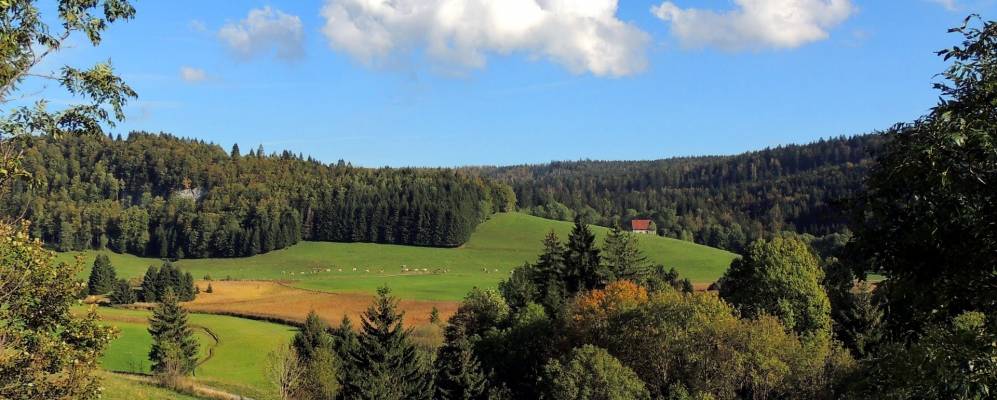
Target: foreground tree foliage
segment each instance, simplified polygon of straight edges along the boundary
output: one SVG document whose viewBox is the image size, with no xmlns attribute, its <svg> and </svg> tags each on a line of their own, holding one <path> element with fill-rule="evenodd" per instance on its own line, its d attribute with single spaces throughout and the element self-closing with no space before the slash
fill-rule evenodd
<svg viewBox="0 0 997 400">
<path fill-rule="evenodd" d="M 150 317 L 148 330 L 153 339 L 153 343 L 149 355 L 153 365 L 153 371 L 170 379 L 192 374 L 197 364 L 197 358 L 199 345 L 187 321 L 187 311 L 179 305 L 177 297 L 171 289 L 167 289 Z"/>
<path fill-rule="evenodd" d="M 53 254 L 43 249 L 39 241 L 30 239 L 26 228 L 20 229 L 0 223 L 0 398 L 20 400 L 43 399 L 94 399 L 98 397 L 100 385 L 93 373 L 97 367 L 100 355 L 114 335 L 112 328 L 100 324 L 99 317 L 93 309 L 81 316 L 70 313 L 70 307 L 79 303 L 76 298 L 83 286 L 75 278 L 83 266 L 79 260 L 75 265 L 55 264 Z"/>
<path fill-rule="evenodd" d="M 340 388 L 338 377 L 341 367 L 341 363 L 336 352 L 333 336 L 329 332 L 327 324 L 321 320 L 313 310 L 307 317 L 304 325 L 293 339 L 291 345 L 301 370 L 301 375 L 296 383 L 293 393 L 299 399 L 311 399 L 318 400 L 335 398 Z"/>
<path fill-rule="evenodd" d="M 546 381 L 550 384 L 546 398 L 557 400 L 651 400 L 650 395 L 644 384 L 632 370 L 623 365 L 615 358 L 603 349 L 590 345 L 586 345 L 572 351 L 568 359 L 563 364 L 557 360 L 552 360 L 545 368 Z"/>
<path fill-rule="evenodd" d="M 875 271 L 888 276 L 881 288 L 887 326 L 894 337 L 916 336 L 928 325 L 943 323 L 965 311 L 983 311 L 992 316 L 997 312 L 997 214 L 997 88 L 997 23 L 970 17 L 963 26 L 952 31 L 963 35 L 963 43 L 938 53 L 953 64 L 942 74 L 946 81 L 934 85 L 941 91 L 941 101 L 929 114 L 914 122 L 898 125 L 887 133 L 890 141 L 869 178 L 866 191 L 859 199 L 850 257 L 858 272 Z"/>
<path fill-rule="evenodd" d="M 951 322 L 943 324 L 933 324 L 927 327 L 923 336 L 909 344 L 895 343 L 885 345 L 876 357 L 869 360 L 867 369 L 852 391 L 853 398 L 910 399 L 977 399 L 992 398 L 997 384 L 997 323 L 981 312 L 967 312 L 955 317 Z"/>
<path fill-rule="evenodd" d="M 360 335 L 356 335 L 356 345 L 348 347 L 349 352 L 342 355 L 344 372 L 341 393 L 342 399 L 385 400 L 431 399 L 433 394 L 431 374 L 426 365 L 409 339 L 410 330 L 405 329 L 402 323 L 403 314 L 398 311 L 397 304 L 398 300 L 390 295 L 390 289 L 380 288 L 375 301 L 363 315 Z"/>
<path fill-rule="evenodd" d="M 123 106 L 137 94 L 114 74 L 110 64 L 101 63 L 87 70 L 64 65 L 60 71 L 38 71 L 44 60 L 61 49 L 73 34 L 80 35 L 92 45 L 97 46 L 108 24 L 132 18 L 136 12 L 127 0 L 61 0 L 57 2 L 58 14 L 43 19 L 34 0 L 13 0 L 0 3 L 0 101 L 5 107 L 0 120 L 0 202 L 11 201 L 11 192 L 37 187 L 38 179 L 25 167 L 20 146 L 30 135 L 43 134 L 52 136 L 102 133 L 102 125 L 110 126 L 124 118 Z M 99 324 L 95 311 L 77 317 L 69 310 L 83 287 L 75 278 L 82 265 L 56 265 L 51 254 L 43 249 L 40 242 L 29 238 L 30 223 L 18 226 L 19 213 L 9 213 L 0 218 L 0 399 L 93 399 L 99 396 L 99 384 L 93 374 L 100 356 L 112 336 L 112 330 Z M 28 103 L 33 95 L 21 91 L 27 80 L 45 81 L 59 87 L 83 103 L 52 112 L 45 100 L 37 100 L 33 106 L 10 107 L 13 102 Z"/>
<path fill-rule="evenodd" d="M 824 279 L 824 274 L 816 258 L 805 243 L 795 239 L 776 238 L 768 242 L 760 241 L 750 245 L 743 257 L 734 260 L 719 282 L 720 296 L 747 317 L 756 318 L 762 315 L 776 316 L 789 328 L 800 334 L 829 334 L 831 326 L 829 299 L 821 284 Z"/>
</svg>

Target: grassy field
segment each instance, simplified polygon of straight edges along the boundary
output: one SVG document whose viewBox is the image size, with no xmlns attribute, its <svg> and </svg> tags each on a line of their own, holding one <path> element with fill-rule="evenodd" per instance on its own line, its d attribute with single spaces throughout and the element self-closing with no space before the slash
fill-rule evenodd
<svg viewBox="0 0 997 400">
<path fill-rule="evenodd" d="M 191 314 L 189 321 L 196 329 L 202 352 L 202 361 L 206 358 L 210 347 L 212 356 L 195 369 L 196 381 L 209 386 L 259 399 L 273 398 L 274 394 L 264 374 L 268 352 L 290 342 L 296 329 L 282 325 L 218 315 Z M 105 369 L 115 371 L 148 372 L 147 356 L 151 343 L 151 338 L 146 331 L 145 321 L 151 313 L 144 311 L 100 308 L 99 313 L 108 324 L 118 327 L 121 331 L 121 336 L 111 343 L 102 360 L 102 365 Z M 218 340 L 205 334 L 204 329 L 210 330 Z"/>
<path fill-rule="evenodd" d="M 564 241 L 571 228 L 572 223 L 548 220 L 519 213 L 497 214 L 479 226 L 465 246 L 453 249 L 357 243 L 304 242 L 289 248 L 247 258 L 182 260 L 176 264 L 200 278 L 209 273 L 215 280 L 229 276 L 235 279 L 278 280 L 293 281 L 293 285 L 303 288 L 346 293 L 371 293 L 379 286 L 388 284 L 399 297 L 410 299 L 437 300 L 460 300 L 471 287 L 494 287 L 515 268 L 536 258 L 545 234 L 553 229 Z M 725 251 L 680 240 L 654 236 L 641 236 L 641 247 L 651 261 L 678 269 L 682 275 L 697 283 L 709 283 L 721 276 L 735 255 Z M 126 277 L 140 277 L 150 264 L 159 264 L 158 260 L 110 253 L 111 260 L 120 275 Z M 607 228 L 593 227 L 600 241 L 608 232 Z M 96 252 L 84 252 L 83 256 L 88 266 Z M 75 253 L 63 253 L 58 256 L 64 260 L 71 260 Z M 402 272 L 402 266 L 421 271 L 417 272 Z M 445 273 L 432 273 L 437 269 L 450 271 Z"/>
<path fill-rule="evenodd" d="M 101 399 L 104 400 L 197 400 L 197 398 L 185 395 L 147 383 L 134 380 L 114 374 L 108 373 L 101 373 L 102 384 L 104 389 Z"/>
</svg>

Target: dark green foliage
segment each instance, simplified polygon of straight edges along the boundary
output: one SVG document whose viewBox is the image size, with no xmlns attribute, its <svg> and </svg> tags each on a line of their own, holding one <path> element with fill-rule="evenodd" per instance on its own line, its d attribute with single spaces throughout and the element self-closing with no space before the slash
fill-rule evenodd
<svg viewBox="0 0 997 400">
<path fill-rule="evenodd" d="M 952 63 L 942 75 L 945 81 L 934 85 L 941 91 L 941 102 L 927 115 L 914 122 L 897 125 L 886 134 L 890 141 L 879 158 L 855 207 L 854 239 L 849 246 L 849 261 L 859 273 L 878 271 L 887 277 L 878 289 L 884 301 L 885 322 L 892 337 L 899 338 L 915 337 L 925 326 L 945 322 L 965 311 L 983 311 L 997 316 L 997 174 L 997 114 L 994 100 L 997 96 L 997 22 L 968 18 L 965 26 L 952 30 L 963 36 L 963 43 L 938 53 Z"/>
<path fill-rule="evenodd" d="M 357 346 L 344 355 L 344 367 L 345 377 L 342 381 L 342 399 L 386 400 L 431 399 L 433 394 L 432 374 L 418 354 L 416 348 L 409 339 L 410 330 L 406 330 L 402 324 L 402 315 L 397 308 L 397 299 L 391 296 L 388 288 L 381 288 L 374 303 L 363 315 L 361 332 L 357 337 Z"/>
<path fill-rule="evenodd" d="M 586 345 L 572 351 L 569 357 L 563 364 L 555 359 L 545 366 L 545 380 L 548 384 L 546 399 L 563 400 L 650 400 L 651 396 L 644 384 L 633 371 L 603 349 L 590 345 Z"/>
<path fill-rule="evenodd" d="M 47 185 L 31 190 L 21 184 L 13 187 L 13 195 L 0 200 L 0 215 L 20 215 L 23 211 L 37 237 L 63 251 L 97 248 L 105 241 L 113 251 L 163 258 L 233 257 L 260 254 L 289 246 L 301 240 L 390 243 L 435 246 L 457 246 L 467 241 L 474 228 L 495 210 L 509 210 L 514 200 L 509 187 L 458 171 L 437 169 L 363 169 L 344 164 L 327 165 L 286 152 L 269 156 L 239 157 L 226 152 L 216 145 L 172 136 L 133 132 L 124 140 L 112 140 L 105 136 L 65 137 L 36 136 L 23 140 L 24 167 L 28 172 L 45 174 Z"/>
<path fill-rule="evenodd" d="M 740 311 L 743 316 L 753 318 L 763 315 L 771 315 L 780 318 L 785 326 L 801 334 L 808 333 L 829 332 L 831 327 L 829 298 L 821 285 L 824 275 L 816 258 L 805 243 L 795 239 L 776 238 L 768 242 L 760 241 L 753 243 L 742 257 L 732 261 L 730 268 L 719 281 L 720 296 Z"/>
<path fill-rule="evenodd" d="M 739 252 L 756 239 L 769 238 L 787 230 L 821 236 L 846 230 L 847 217 L 839 204 L 859 190 L 873 157 L 883 145 L 883 136 L 877 134 L 824 140 L 804 145 L 790 145 L 732 156 L 686 157 L 652 161 L 585 161 L 489 168 L 467 168 L 474 172 L 512 185 L 521 210 L 543 217 L 569 221 L 579 213 L 600 226 L 629 225 L 632 219 L 651 218 L 660 234 Z"/>
<path fill-rule="evenodd" d="M 142 301 L 149 302 L 154 302 L 158 300 L 157 293 L 157 283 L 159 272 L 158 268 L 154 266 L 149 266 L 145 274 L 144 274 L 140 289 L 140 297 Z"/>
<path fill-rule="evenodd" d="M 154 310 L 150 318 L 148 331 L 154 340 L 149 355 L 153 365 L 153 371 L 160 373 L 184 375 L 192 374 L 197 364 L 198 343 L 187 321 L 187 311 L 178 304 L 178 300 L 172 289 L 168 288 L 160 298 L 160 302 Z"/>
<path fill-rule="evenodd" d="M 869 368 L 860 376 L 851 393 L 853 398 L 906 399 L 991 399 L 997 389 L 997 325 L 980 312 L 968 312 L 954 318 L 950 323 L 929 325 L 922 336 L 907 346 L 897 343 L 882 346 L 870 361 Z"/>
<path fill-rule="evenodd" d="M 611 279 L 608 271 L 602 264 L 599 250 L 595 244 L 595 235 L 581 219 L 576 218 L 575 224 L 566 244 L 564 254 L 564 270 L 563 277 L 566 290 L 570 295 L 585 290 L 602 287 Z"/>
<path fill-rule="evenodd" d="M 473 351 L 471 342 L 461 326 L 449 325 L 445 331 L 445 341 L 443 346 L 439 348 L 436 359 L 434 363 L 435 377 L 436 400 L 483 400 L 487 398 L 487 380 Z"/>
<path fill-rule="evenodd" d="M 313 310 L 307 317 L 304 325 L 293 339 L 292 344 L 300 361 L 304 372 L 296 392 L 301 399 L 333 399 L 339 391 L 339 382 L 337 376 L 339 371 L 340 363 L 334 349 L 333 338 L 329 332 L 328 327 Z"/>
<path fill-rule="evenodd" d="M 135 292 L 127 281 L 122 279 L 116 282 L 114 289 L 111 294 L 110 299 L 113 304 L 131 304 L 137 302 L 137 297 Z"/>
<path fill-rule="evenodd" d="M 141 300 L 147 302 L 153 302 L 161 300 L 167 290 L 172 290 L 179 301 L 192 301 L 196 296 L 197 291 L 193 281 L 193 277 L 189 272 L 183 273 L 171 263 L 165 262 L 160 269 L 150 265 L 144 276 L 141 286 Z"/>
<path fill-rule="evenodd" d="M 619 225 L 615 225 L 606 238 L 602 250 L 602 258 L 611 280 L 621 279 L 639 283 L 645 282 L 651 273 L 651 264 L 639 249 L 637 235 L 622 230 Z"/>
<path fill-rule="evenodd" d="M 87 285 L 89 294 L 94 295 L 105 294 L 109 293 L 114 289 L 117 282 L 116 272 L 107 255 L 103 254 L 98 254 L 94 262 Z"/>
<path fill-rule="evenodd" d="M 491 380 L 493 386 L 505 386 L 514 394 L 513 398 L 539 398 L 543 390 L 543 385 L 536 379 L 542 375 L 544 365 L 549 359 L 556 356 L 562 340 L 562 333 L 557 322 L 549 317 L 543 307 L 532 303 L 498 324 L 498 328 L 487 329 L 475 345 L 476 353 L 486 369 L 493 373 Z"/>
<path fill-rule="evenodd" d="M 310 360 L 320 347 L 332 347 L 332 338 L 328 332 L 328 327 L 319 317 L 317 313 L 311 311 L 306 318 L 305 323 L 298 333 L 293 337 L 292 344 L 299 358 L 303 360 Z"/>
</svg>

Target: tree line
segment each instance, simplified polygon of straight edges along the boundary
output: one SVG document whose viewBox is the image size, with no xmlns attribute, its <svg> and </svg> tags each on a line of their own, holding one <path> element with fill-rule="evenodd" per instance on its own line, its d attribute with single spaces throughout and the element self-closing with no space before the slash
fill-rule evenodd
<svg viewBox="0 0 997 400">
<path fill-rule="evenodd" d="M 496 212 L 509 211 L 515 207 L 514 195 L 509 187 L 457 171 L 441 169 L 359 169 L 341 161 L 333 166 L 286 152 L 267 155 L 261 147 L 242 156 L 237 144 L 229 153 L 212 144 L 160 134 L 133 132 L 126 138 L 95 135 L 57 137 L 46 135 L 20 138 L 18 150 L 23 152 L 23 166 L 34 180 L 18 182 L 0 204 L 3 214 L 32 220 L 31 233 L 61 251 L 100 248 L 163 259 L 249 256 L 283 248 L 302 240 L 387 243 L 432 246 L 458 246 L 467 240 L 477 224 Z"/>
<path fill-rule="evenodd" d="M 468 168 L 476 173 L 507 183 L 514 188 L 520 209 L 541 217 L 564 220 L 580 216 L 588 222 L 604 226 L 627 225 L 634 218 L 652 218 L 659 234 L 738 252 L 757 239 L 770 238 L 786 230 L 818 237 L 845 232 L 848 218 L 844 202 L 858 192 L 876 153 L 886 139 L 882 134 L 824 139 L 805 145 L 789 145 L 731 156 L 686 157 L 651 161 L 583 161 L 490 168 Z"/>
</svg>

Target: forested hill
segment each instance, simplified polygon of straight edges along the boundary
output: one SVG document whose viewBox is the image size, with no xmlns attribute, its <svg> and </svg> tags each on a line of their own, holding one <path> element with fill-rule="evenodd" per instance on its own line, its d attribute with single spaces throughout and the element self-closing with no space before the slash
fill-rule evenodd
<svg viewBox="0 0 997 400">
<path fill-rule="evenodd" d="M 556 219 L 569 219 L 578 213 L 592 223 L 608 226 L 618 223 L 625 225 L 632 219 L 640 217 L 652 218 L 660 234 L 739 252 L 751 240 L 782 231 L 792 231 L 820 236 L 844 231 L 845 218 L 838 201 L 848 198 L 860 185 L 875 152 L 883 144 L 883 136 L 874 134 L 820 141 L 804 145 L 790 145 L 731 156 L 691 157 L 648 161 L 581 161 L 493 168 L 468 168 L 476 173 L 513 185 L 521 210 L 540 216 Z"/>
<path fill-rule="evenodd" d="M 162 134 L 132 133 L 125 139 L 100 136 L 55 138 L 47 137 L 23 137 L 24 163 L 37 181 L 32 189 L 22 184 L 4 198 L 0 208 L 6 216 L 22 215 L 32 223 L 32 234 L 59 250 L 99 248 L 155 257 L 184 258 L 248 256 L 286 247 L 300 240 L 374 242 L 434 246 L 458 246 L 467 240 L 477 224 L 494 212 L 514 208 L 515 200 L 511 188 L 460 171 L 441 169 L 364 169 L 345 164 L 327 165 L 289 153 L 265 155 L 262 147 L 243 156 L 236 145 L 230 152 L 216 145 Z"/>
</svg>

